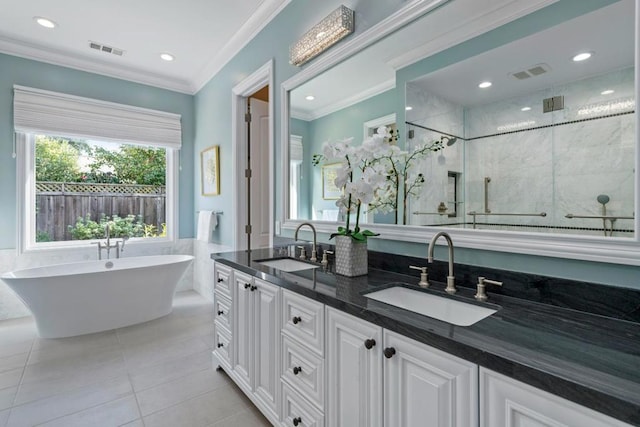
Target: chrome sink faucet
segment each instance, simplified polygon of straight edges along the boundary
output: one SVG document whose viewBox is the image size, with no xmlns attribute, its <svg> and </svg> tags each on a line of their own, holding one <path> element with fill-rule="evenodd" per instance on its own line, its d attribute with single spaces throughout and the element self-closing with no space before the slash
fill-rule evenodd
<svg viewBox="0 0 640 427">
<path fill-rule="evenodd" d="M 107 254 L 107 259 L 110 259 L 110 253 L 112 248 L 116 248 L 116 258 L 120 258 L 120 253 L 124 251 L 125 242 L 129 237 L 124 237 L 120 240 L 115 241 L 115 243 L 111 244 L 110 230 L 110 226 L 108 222 L 105 226 L 105 232 L 106 242 L 93 242 L 93 244 L 96 244 L 98 248 L 98 260 L 102 260 L 102 249 L 105 249 Z"/>
<path fill-rule="evenodd" d="M 447 285 L 445 291 L 450 294 L 456 293 L 455 282 L 455 278 L 453 269 L 454 257 L 454 249 L 452 240 L 448 233 L 444 232 L 440 232 L 435 234 L 429 243 L 427 261 L 429 263 L 433 263 L 433 256 L 435 244 L 436 240 L 441 236 L 445 238 L 447 242 L 448 248 L 448 268 Z"/>
<path fill-rule="evenodd" d="M 316 249 L 317 241 L 317 236 L 315 227 L 310 223 L 306 222 L 305 222 L 303 223 L 302 223 L 297 227 L 295 231 L 294 238 L 297 242 L 298 238 L 298 232 L 301 227 L 306 225 L 310 227 L 313 233 L 313 243 L 310 261 L 313 262 L 317 262 L 317 253 Z"/>
</svg>

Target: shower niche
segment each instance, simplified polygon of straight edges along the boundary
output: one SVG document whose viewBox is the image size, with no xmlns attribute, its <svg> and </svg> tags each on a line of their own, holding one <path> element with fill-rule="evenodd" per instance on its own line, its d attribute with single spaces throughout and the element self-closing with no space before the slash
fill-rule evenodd
<svg viewBox="0 0 640 427">
<path fill-rule="evenodd" d="M 406 82 L 405 102 L 408 107 L 405 116 L 409 149 L 425 141 L 442 140 L 448 142 L 440 152 L 433 153 L 419 165 L 427 182 L 421 195 L 409 201 L 408 224 L 413 225 L 634 238 L 636 136 L 633 15 L 624 10 L 629 2 L 620 2 Z M 579 45 L 589 46 L 591 57 L 583 61 L 573 61 Z M 590 25 L 611 18 L 622 25 L 597 31 L 598 25 Z M 480 88 L 480 82 L 491 82 L 490 87 Z"/>
</svg>

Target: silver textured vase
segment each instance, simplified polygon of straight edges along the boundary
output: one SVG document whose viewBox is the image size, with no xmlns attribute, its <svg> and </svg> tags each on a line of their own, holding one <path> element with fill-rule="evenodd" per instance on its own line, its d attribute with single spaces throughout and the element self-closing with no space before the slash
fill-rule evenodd
<svg viewBox="0 0 640 427">
<path fill-rule="evenodd" d="M 367 246 L 366 242 L 357 242 L 349 236 L 336 236 L 335 249 L 335 270 L 337 274 L 350 277 L 362 276 L 368 274 L 368 259 Z"/>
</svg>

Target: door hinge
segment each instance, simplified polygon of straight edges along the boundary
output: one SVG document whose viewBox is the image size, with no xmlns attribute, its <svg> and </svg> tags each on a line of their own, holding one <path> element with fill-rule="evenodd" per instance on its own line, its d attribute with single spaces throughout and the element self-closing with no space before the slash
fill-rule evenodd
<svg viewBox="0 0 640 427">
<path fill-rule="evenodd" d="M 250 123 L 252 118 L 251 113 L 247 112 L 245 115 L 245 122 Z"/>
<path fill-rule="evenodd" d="M 246 169 L 245 172 L 245 178 L 251 178 L 252 176 L 252 170 L 250 169 Z"/>
<path fill-rule="evenodd" d="M 245 228 L 245 233 L 247 234 L 251 234 L 252 232 L 252 226 L 250 225 L 246 225 Z"/>
</svg>

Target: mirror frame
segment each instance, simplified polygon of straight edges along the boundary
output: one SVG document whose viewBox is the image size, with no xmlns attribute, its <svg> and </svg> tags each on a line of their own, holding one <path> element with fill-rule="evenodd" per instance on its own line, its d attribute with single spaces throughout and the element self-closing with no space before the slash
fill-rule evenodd
<svg viewBox="0 0 640 427">
<path fill-rule="evenodd" d="M 508 231 L 478 230 L 403 225 L 367 224 L 367 228 L 381 235 L 378 239 L 426 244 L 436 232 L 445 231 L 450 234 L 457 247 L 540 256 L 640 266 L 640 124 L 637 103 L 640 98 L 640 42 L 636 42 L 634 64 L 635 68 L 636 126 L 634 226 L 634 238 L 579 236 Z M 282 165 L 289 165 L 289 152 L 288 148 L 290 121 L 289 92 L 328 69 L 397 30 L 443 5 L 450 0 L 415 0 L 368 30 L 333 48 L 300 72 L 281 84 L 281 128 L 280 149 Z M 510 0 L 483 16 L 476 25 L 465 29 L 466 33 L 462 39 L 450 34 L 439 37 L 430 44 L 427 51 L 423 51 L 418 59 L 425 58 L 552 4 L 558 0 L 536 0 L 520 6 L 516 0 Z M 289 210 L 289 167 L 282 167 L 282 180 L 280 184 L 281 204 L 279 219 L 284 230 L 294 230 L 299 224 L 310 221 L 287 219 Z M 311 221 L 320 233 L 334 233 L 339 224 L 334 221 Z M 636 41 L 640 36 L 640 0 L 635 0 L 635 27 Z M 504 16 L 505 9 L 510 16 Z"/>
</svg>

